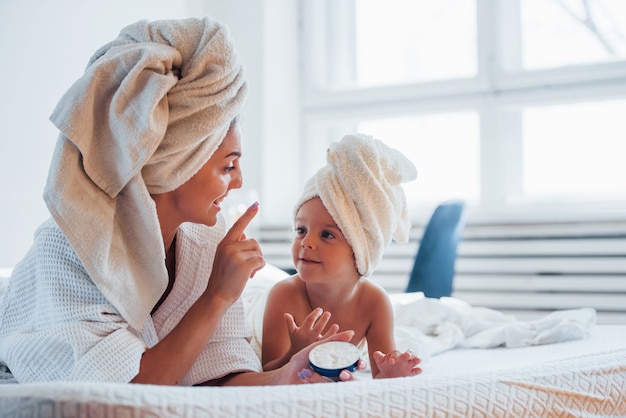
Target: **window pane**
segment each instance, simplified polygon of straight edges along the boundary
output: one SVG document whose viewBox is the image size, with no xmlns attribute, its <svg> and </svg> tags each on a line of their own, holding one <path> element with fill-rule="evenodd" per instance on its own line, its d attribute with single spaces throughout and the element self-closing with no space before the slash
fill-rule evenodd
<svg viewBox="0 0 626 418">
<path fill-rule="evenodd" d="M 355 0 L 356 14 L 356 83 L 362 86 L 388 84 L 454 78 L 465 78 L 474 76 L 477 72 L 476 53 L 476 6 L 474 0 L 450 0 L 446 1 L 418 0 Z"/>
<path fill-rule="evenodd" d="M 359 132 L 369 134 L 404 153 L 416 166 L 418 173 L 417 180 L 404 185 L 409 205 L 428 205 L 450 199 L 463 199 L 474 202 L 479 196 L 479 126 L 477 114 L 469 112 L 432 115 L 421 115 L 413 117 L 376 120 L 363 122 L 358 125 Z"/>
<path fill-rule="evenodd" d="M 626 153 L 626 99 L 603 102 L 532 108 L 524 112 L 523 133 L 523 187 L 525 195 L 534 197 L 619 198 L 626 196 L 626 166 L 624 162 Z"/>
<path fill-rule="evenodd" d="M 521 4 L 523 51 L 524 68 L 534 69 L 577 64 L 588 64 L 622 60 L 626 59 L 626 0 L 522 0 Z"/>
</svg>

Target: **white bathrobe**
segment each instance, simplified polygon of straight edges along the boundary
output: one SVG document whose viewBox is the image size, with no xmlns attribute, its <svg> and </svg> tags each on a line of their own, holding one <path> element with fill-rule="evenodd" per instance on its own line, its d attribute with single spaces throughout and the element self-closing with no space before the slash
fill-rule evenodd
<svg viewBox="0 0 626 418">
<path fill-rule="evenodd" d="M 169 296 L 154 314 L 146 320 L 142 331 L 135 331 L 96 287 L 65 237 L 53 220 L 48 220 L 37 231 L 34 244 L 26 256 L 15 268 L 8 286 L 0 298 L 0 335 L 0 363 L 5 363 L 19 383 L 39 381 L 94 381 L 129 382 L 138 372 L 142 353 L 168 334 L 207 286 L 213 263 L 216 245 L 224 235 L 224 224 L 221 217 L 217 226 L 210 227 L 194 224 L 183 224 L 178 232 L 176 241 L 177 261 L 176 281 Z M 180 385 L 191 385 L 239 371 L 261 371 L 260 361 L 249 343 L 251 332 L 245 316 L 243 304 L 240 299 L 224 315 L 213 337 L 182 381 Z"/>
</svg>

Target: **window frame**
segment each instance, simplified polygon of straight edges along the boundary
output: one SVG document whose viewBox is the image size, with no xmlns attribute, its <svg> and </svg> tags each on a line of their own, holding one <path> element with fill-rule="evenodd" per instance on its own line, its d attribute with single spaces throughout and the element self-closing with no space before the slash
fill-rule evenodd
<svg viewBox="0 0 626 418">
<path fill-rule="evenodd" d="M 469 209 L 472 219 L 567 219 L 626 218 L 626 196 L 607 201 L 579 201 L 562 204 L 549 200 L 521 199 L 522 161 L 504 163 L 499 156 L 509 153 L 521 153 L 521 128 L 523 107 L 626 98 L 626 61 L 535 70 L 512 71 L 506 67 L 521 55 L 519 36 L 519 0 L 476 0 L 478 72 L 473 78 L 385 86 L 341 89 L 328 86 L 327 57 L 325 50 L 329 43 L 314 42 L 330 32 L 326 17 L 340 19 L 355 8 L 352 1 L 320 0 L 313 2 L 300 0 L 301 83 L 303 146 L 303 175 L 308 178 L 323 162 L 323 156 L 316 158 L 322 137 L 327 144 L 339 138 L 343 133 L 353 131 L 358 120 L 373 117 L 377 118 L 444 111 L 472 110 L 478 113 L 480 121 L 481 191 L 480 204 Z M 424 207 L 417 207 L 411 213 L 429 213 Z M 497 40 L 507 38 L 510 42 L 505 49 Z M 505 15 L 516 24 L 503 25 Z M 337 59 L 346 55 L 334 53 Z"/>
</svg>

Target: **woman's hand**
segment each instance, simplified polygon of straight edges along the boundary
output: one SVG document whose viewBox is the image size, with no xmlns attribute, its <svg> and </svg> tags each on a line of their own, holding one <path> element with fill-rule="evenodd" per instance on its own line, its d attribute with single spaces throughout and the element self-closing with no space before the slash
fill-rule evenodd
<svg viewBox="0 0 626 418">
<path fill-rule="evenodd" d="M 299 383 L 320 383 L 335 382 L 335 380 L 322 376 L 308 368 L 302 370 L 298 373 Z M 339 381 L 345 381 L 358 380 L 353 373 L 348 370 L 342 370 L 339 375 Z M 359 360 L 357 366 L 357 370 L 362 370 L 366 368 L 367 364 L 363 360 Z"/>
<path fill-rule="evenodd" d="M 205 294 L 211 294 L 233 303 L 240 297 L 247 282 L 258 271 L 266 264 L 259 245 L 255 239 L 247 239 L 244 233 L 245 229 L 258 212 L 258 202 L 254 202 L 235 222 L 217 247 L 211 276 Z"/>
<path fill-rule="evenodd" d="M 321 383 L 333 382 L 313 371 L 309 367 L 309 352 L 317 345 L 330 341 L 343 341 L 348 342 L 354 337 L 354 332 L 351 330 L 337 333 L 314 343 L 308 346 L 294 355 L 288 363 L 280 369 L 282 375 L 279 384 Z M 341 381 L 355 380 L 354 374 L 344 369 L 339 376 Z M 366 362 L 360 361 L 356 368 L 360 370 L 366 367 Z"/>
</svg>

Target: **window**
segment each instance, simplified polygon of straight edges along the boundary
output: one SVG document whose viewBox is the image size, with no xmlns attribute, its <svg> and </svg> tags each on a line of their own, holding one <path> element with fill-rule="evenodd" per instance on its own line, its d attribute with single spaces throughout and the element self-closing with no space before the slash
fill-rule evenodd
<svg viewBox="0 0 626 418">
<path fill-rule="evenodd" d="M 527 108 L 523 114 L 523 195 L 533 197 L 562 197 L 599 198 L 607 199 L 613 196 L 626 196 L 626 165 L 623 160 L 626 155 L 626 121 L 625 117 L 626 100 L 618 100 L 595 103 L 575 104 Z"/>
<path fill-rule="evenodd" d="M 604 215 L 610 209 L 626 210 L 626 165 L 621 162 L 626 156 L 626 55 L 626 2 L 619 0 L 391 0 L 322 0 L 301 3 L 301 33 L 304 137 L 307 149 L 319 148 L 320 136 L 328 143 L 339 139 L 343 134 L 357 131 L 370 134 L 406 153 L 417 164 L 418 180 L 406 186 L 408 201 L 413 208 L 430 207 L 443 200 L 461 197 L 470 203 L 474 212 L 560 214 L 575 211 Z M 309 176 L 324 161 L 307 161 L 303 168 Z"/>
<path fill-rule="evenodd" d="M 458 112 L 456 113 L 441 113 L 403 118 L 395 118 L 367 121 L 359 124 L 357 130 L 361 132 L 365 132 L 377 138 L 384 138 L 386 143 L 404 153 L 418 168 L 418 180 L 404 185 L 408 203 L 417 206 L 420 202 L 445 200 L 451 195 L 476 203 L 479 196 L 480 183 L 479 128 L 477 114 L 470 112 Z"/>
<path fill-rule="evenodd" d="M 355 2 L 356 40 L 356 82 L 361 86 L 399 83 L 404 82 L 419 82 L 476 76 L 477 71 L 476 38 L 476 17 L 475 8 L 471 1 L 454 2 L 422 1 L 388 0 L 384 2 L 377 0 L 363 0 Z M 438 39 L 438 43 L 433 43 L 431 39 Z M 383 30 L 371 30 L 378 27 Z"/>
<path fill-rule="evenodd" d="M 523 52 L 522 66 L 526 69 L 534 69 L 556 67 L 567 65 L 590 64 L 623 60 L 626 58 L 626 3 L 620 0 L 571 0 L 567 1 L 521 0 L 521 29 Z"/>
</svg>

